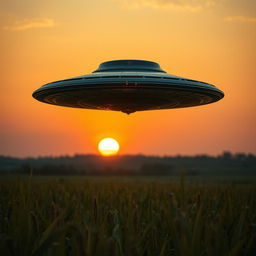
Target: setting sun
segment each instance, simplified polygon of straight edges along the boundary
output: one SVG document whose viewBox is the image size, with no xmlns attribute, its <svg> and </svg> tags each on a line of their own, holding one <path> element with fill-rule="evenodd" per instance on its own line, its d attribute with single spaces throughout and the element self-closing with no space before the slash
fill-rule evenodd
<svg viewBox="0 0 256 256">
<path fill-rule="evenodd" d="M 115 139 L 111 138 L 104 138 L 99 142 L 98 147 L 99 152 L 104 156 L 112 156 L 117 154 L 119 150 L 119 144 Z"/>
</svg>

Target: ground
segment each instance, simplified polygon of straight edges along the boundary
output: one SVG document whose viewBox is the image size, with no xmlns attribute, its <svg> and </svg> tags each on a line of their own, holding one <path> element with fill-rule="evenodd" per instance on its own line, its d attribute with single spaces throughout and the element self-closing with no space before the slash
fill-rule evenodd
<svg viewBox="0 0 256 256">
<path fill-rule="evenodd" d="M 0 179 L 0 227 L 1 231 L 0 240 L 0 255 L 90 255 L 94 256 L 99 255 L 175 255 L 179 256 L 218 255 L 256 255 L 256 191 L 255 180 L 222 178 L 200 179 L 200 177 L 189 178 L 183 177 L 138 177 L 69 177 L 5 176 Z"/>
</svg>

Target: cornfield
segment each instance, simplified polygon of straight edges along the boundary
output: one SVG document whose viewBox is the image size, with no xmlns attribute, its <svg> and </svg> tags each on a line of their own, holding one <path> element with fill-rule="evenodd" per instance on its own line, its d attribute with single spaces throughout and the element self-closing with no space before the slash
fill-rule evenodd
<svg viewBox="0 0 256 256">
<path fill-rule="evenodd" d="M 159 182 L 159 179 L 152 178 L 148 180 L 132 178 L 60 178 L 22 177 L 18 178 L 4 178 L 0 180 L 0 254 L 4 256 L 52 255 L 121 256 L 215 256 L 256 255 L 256 189 L 255 185 L 204 183 L 188 183 L 183 180 Z"/>
</svg>

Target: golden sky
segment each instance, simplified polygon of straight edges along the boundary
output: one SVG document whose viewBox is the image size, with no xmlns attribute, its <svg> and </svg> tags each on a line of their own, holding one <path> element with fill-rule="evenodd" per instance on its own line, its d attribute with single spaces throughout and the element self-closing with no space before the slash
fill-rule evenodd
<svg viewBox="0 0 256 256">
<path fill-rule="evenodd" d="M 83 153 L 97 153 L 97 142 L 104 137 L 113 137 L 120 141 L 120 154 L 135 154 L 139 153 L 155 155 L 198 154 L 218 154 L 225 150 L 256 153 L 256 21 L 256 1 L 252 0 L 99 0 L 75 0 L 71 1 L 57 0 L 12 0 L 1 3 L 0 20 L 1 45 L 0 106 L 0 154 L 16 156 L 29 156 Z M 61 107 L 40 103 L 33 99 L 31 95 L 34 90 L 48 82 L 90 73 L 102 62 L 116 59 L 139 59 L 155 61 L 168 73 L 214 84 L 225 92 L 225 98 L 214 104 L 184 109 L 138 112 L 129 116 L 118 112 L 74 109 Z"/>
</svg>

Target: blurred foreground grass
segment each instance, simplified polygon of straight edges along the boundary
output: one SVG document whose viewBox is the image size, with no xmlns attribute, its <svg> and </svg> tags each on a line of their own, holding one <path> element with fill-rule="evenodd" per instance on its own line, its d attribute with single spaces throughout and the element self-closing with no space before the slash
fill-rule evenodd
<svg viewBox="0 0 256 256">
<path fill-rule="evenodd" d="M 68 178 L 54 177 L 48 178 L 32 177 L 0 178 L 0 255 L 13 255 L 17 256 L 38 255 L 85 255 L 92 256 L 103 255 L 142 256 L 157 255 L 193 256 L 215 256 L 256 255 L 256 187 L 253 183 L 244 180 L 239 184 L 238 180 L 221 182 L 217 180 L 209 182 L 202 180 L 190 182 L 184 182 L 184 178 L 176 179 L 166 177 L 134 178 L 100 177 L 88 178 Z"/>
</svg>

